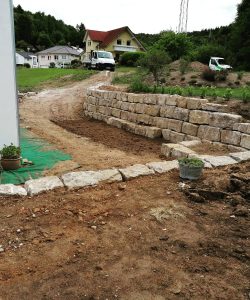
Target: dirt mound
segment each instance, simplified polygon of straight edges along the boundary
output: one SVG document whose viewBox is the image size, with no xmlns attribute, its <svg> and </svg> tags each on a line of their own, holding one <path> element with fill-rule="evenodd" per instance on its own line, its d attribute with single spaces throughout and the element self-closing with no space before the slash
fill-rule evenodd
<svg viewBox="0 0 250 300">
<path fill-rule="evenodd" d="M 197 61 L 193 61 L 195 62 L 191 62 L 190 65 L 191 69 L 196 72 L 200 72 L 204 71 L 204 68 L 205 70 L 208 66 Z"/>
<path fill-rule="evenodd" d="M 180 60 L 177 60 L 175 61 L 170 64 L 170 70 L 173 71 L 178 71 L 180 67 Z"/>
</svg>

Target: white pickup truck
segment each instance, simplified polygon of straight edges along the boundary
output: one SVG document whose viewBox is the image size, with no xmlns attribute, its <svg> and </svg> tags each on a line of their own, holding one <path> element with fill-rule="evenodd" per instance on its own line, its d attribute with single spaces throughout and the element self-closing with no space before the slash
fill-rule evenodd
<svg viewBox="0 0 250 300">
<path fill-rule="evenodd" d="M 115 61 L 111 52 L 103 51 L 93 51 L 90 56 L 91 57 L 85 57 L 85 59 L 83 61 L 84 66 L 90 69 L 103 70 L 105 69 L 108 70 L 114 71 L 115 69 Z"/>
<path fill-rule="evenodd" d="M 229 70 L 233 68 L 229 65 L 226 65 L 224 62 L 224 58 L 218 57 L 211 57 L 209 63 L 209 68 L 214 71 L 216 71 Z"/>
</svg>

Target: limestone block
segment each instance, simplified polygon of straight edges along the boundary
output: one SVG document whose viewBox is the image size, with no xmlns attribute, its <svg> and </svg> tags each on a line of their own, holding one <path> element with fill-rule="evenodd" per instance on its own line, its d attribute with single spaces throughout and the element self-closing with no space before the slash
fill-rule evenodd
<svg viewBox="0 0 250 300">
<path fill-rule="evenodd" d="M 141 103 L 141 99 L 142 99 L 145 97 L 139 94 L 135 94 L 129 93 L 128 96 L 128 102 L 137 103 Z"/>
<path fill-rule="evenodd" d="M 195 136 L 197 136 L 198 132 L 198 130 L 199 126 L 197 125 L 192 124 L 187 122 L 184 122 L 182 126 L 182 133 L 184 133 L 188 135 Z"/>
<path fill-rule="evenodd" d="M 186 108 L 187 106 L 187 99 L 185 97 L 179 96 L 176 98 L 176 103 L 178 107 L 182 108 Z"/>
<path fill-rule="evenodd" d="M 239 146 L 241 141 L 241 133 L 236 131 L 228 130 L 221 130 L 221 142 L 224 143 Z"/>
<path fill-rule="evenodd" d="M 208 101 L 207 99 L 190 98 L 187 98 L 187 108 L 191 110 L 197 110 L 202 109 L 202 103 L 203 105 L 209 102 Z"/>
<path fill-rule="evenodd" d="M 211 113 L 209 112 L 197 110 L 192 110 L 189 115 L 189 121 L 190 123 L 199 124 L 209 124 L 211 116 Z"/>
<path fill-rule="evenodd" d="M 172 147 L 170 146 L 174 144 L 167 143 L 169 144 L 163 143 L 161 147 L 161 154 L 165 156 L 166 157 L 170 157 L 171 155 L 171 153 Z"/>
<path fill-rule="evenodd" d="M 146 132 L 146 127 L 144 126 L 139 125 L 135 125 L 135 134 L 143 136 L 145 136 Z"/>
<path fill-rule="evenodd" d="M 176 158 L 188 157 L 191 154 L 195 154 L 195 152 L 187 147 L 184 146 L 179 144 L 175 144 L 177 145 L 173 145 L 173 147 L 172 147 L 170 156 Z"/>
<path fill-rule="evenodd" d="M 197 146 L 201 144 L 201 141 L 199 140 L 193 140 L 189 141 L 186 141 L 180 142 L 180 145 L 182 145 L 189 148 L 190 147 L 192 147 Z"/>
<path fill-rule="evenodd" d="M 112 99 L 116 99 L 117 92 L 113 91 L 109 91 L 109 99 L 111 100 Z"/>
<path fill-rule="evenodd" d="M 111 113 L 112 115 L 113 116 L 117 118 L 120 118 L 121 116 L 121 110 L 113 108 L 112 109 Z"/>
<path fill-rule="evenodd" d="M 185 135 L 185 137 L 184 141 L 193 141 L 194 140 L 201 141 L 200 138 L 193 136 L 189 135 Z"/>
<path fill-rule="evenodd" d="M 250 149 L 250 135 L 246 134 L 242 134 L 242 136 L 240 146 L 247 149 Z"/>
<path fill-rule="evenodd" d="M 173 143 L 178 143 L 184 141 L 185 137 L 185 134 L 179 133 L 172 131 L 170 133 L 170 141 Z"/>
<path fill-rule="evenodd" d="M 108 100 L 100 99 L 98 101 L 98 105 L 101 106 L 106 106 L 106 101 Z"/>
<path fill-rule="evenodd" d="M 153 138 L 152 139 L 161 137 L 162 135 L 162 130 L 160 128 L 154 127 L 147 127 L 146 130 L 145 136 L 149 138 Z"/>
<path fill-rule="evenodd" d="M 156 95 L 158 96 L 157 99 L 157 104 L 161 106 L 165 106 L 166 102 L 166 95 Z"/>
<path fill-rule="evenodd" d="M 121 110 L 123 110 L 128 111 L 129 109 L 129 107 L 130 103 L 128 102 L 122 102 L 121 106 Z"/>
<path fill-rule="evenodd" d="M 135 133 L 136 124 L 135 124 L 131 122 L 127 122 L 123 124 L 122 125 L 122 129 L 123 129 L 129 132 L 134 133 Z"/>
<path fill-rule="evenodd" d="M 142 115 L 138 115 L 134 113 L 130 113 L 130 111 L 127 115 L 128 121 L 135 123 L 137 122 L 137 116 L 141 116 Z"/>
<path fill-rule="evenodd" d="M 183 122 L 179 120 L 171 119 L 169 119 L 168 124 L 168 129 L 178 132 L 181 132 L 182 130 L 182 126 Z"/>
<path fill-rule="evenodd" d="M 146 165 L 136 164 L 137 165 L 130 166 L 126 168 L 120 169 L 118 170 L 121 172 L 122 176 L 125 180 L 127 180 L 141 176 L 150 175 L 154 174 L 155 172 L 151 169 L 149 169 Z"/>
<path fill-rule="evenodd" d="M 201 140 L 216 141 L 220 141 L 221 134 L 220 131 L 222 131 L 218 128 L 204 125 L 201 125 L 198 130 L 198 138 L 203 139 Z"/>
<path fill-rule="evenodd" d="M 135 112 L 139 114 L 143 114 L 145 109 L 145 105 L 140 103 L 137 103 L 136 105 Z"/>
<path fill-rule="evenodd" d="M 238 162 L 231 157 L 229 156 L 207 156 L 205 159 L 205 161 L 209 162 L 213 167 L 216 167 L 229 165 L 237 163 Z"/>
<path fill-rule="evenodd" d="M 118 128 L 122 128 L 122 126 L 124 123 L 124 121 L 118 118 L 111 117 L 107 120 L 107 124 L 113 126 L 117 127 Z"/>
<path fill-rule="evenodd" d="M 25 196 L 27 195 L 27 191 L 23 187 L 14 185 L 12 184 L 0 184 L 0 196 Z"/>
<path fill-rule="evenodd" d="M 110 116 L 112 112 L 112 108 L 108 107 L 105 107 L 104 114 L 104 115 L 109 116 Z"/>
<path fill-rule="evenodd" d="M 173 106 L 163 106 L 165 107 L 161 107 L 160 110 L 160 116 L 163 117 L 170 118 L 174 118 L 175 113 L 174 115 L 175 107 Z"/>
<path fill-rule="evenodd" d="M 136 104 L 134 103 L 127 103 L 129 104 L 128 109 L 129 112 L 135 113 L 136 111 Z"/>
<path fill-rule="evenodd" d="M 235 130 L 239 131 L 243 133 L 250 134 L 250 123 L 237 123 L 233 125 L 233 130 Z"/>
<path fill-rule="evenodd" d="M 95 97 L 89 96 L 91 97 L 87 97 L 87 100 L 89 104 L 96 105 L 97 99 Z"/>
<path fill-rule="evenodd" d="M 250 151 L 244 151 L 246 152 L 241 152 L 233 153 L 229 154 L 230 156 L 231 157 L 238 162 L 240 162 L 250 160 Z"/>
<path fill-rule="evenodd" d="M 121 101 L 126 102 L 128 102 L 128 93 L 121 92 L 123 93 L 119 94 L 121 95 Z"/>
<path fill-rule="evenodd" d="M 126 111 L 121 111 L 120 118 L 124 120 L 128 120 L 128 114 L 130 114 Z"/>
<path fill-rule="evenodd" d="M 88 106 L 88 110 L 91 112 L 97 112 L 97 107 L 94 105 L 89 104 Z"/>
<path fill-rule="evenodd" d="M 24 186 L 27 191 L 28 195 L 32 195 L 31 196 L 57 188 L 63 187 L 63 183 L 62 182 L 58 177 L 54 176 L 47 176 L 49 177 L 44 177 L 42 178 L 29 180 L 25 182 L 25 186 Z"/>
<path fill-rule="evenodd" d="M 147 96 L 146 94 L 143 100 L 143 103 L 146 104 L 156 105 L 157 104 L 157 100 L 158 96 L 157 98 L 158 95 L 148 94 Z"/>
<path fill-rule="evenodd" d="M 106 102 L 106 106 L 111 106 L 109 107 L 117 108 L 117 103 L 120 102 L 116 99 L 111 99 L 113 100 L 109 100 L 109 102 Z M 107 101 L 106 99 L 105 101 Z"/>
<path fill-rule="evenodd" d="M 116 169 L 105 169 L 107 170 L 103 170 L 93 171 L 92 174 L 93 178 L 97 180 L 99 182 L 105 182 L 110 183 L 122 181 L 122 177 L 120 172 Z M 90 175 L 91 174 L 90 171 L 88 171 Z"/>
<path fill-rule="evenodd" d="M 119 101 L 122 101 L 122 93 L 121 92 L 117 92 L 116 95 L 115 99 Z"/>
<path fill-rule="evenodd" d="M 201 105 L 201 109 L 204 110 L 214 112 L 225 112 L 227 110 L 228 106 L 226 105 L 219 104 L 213 103 L 204 103 Z"/>
<path fill-rule="evenodd" d="M 162 135 L 164 140 L 169 141 L 170 141 L 170 136 L 171 130 L 167 129 L 162 129 Z"/>
<path fill-rule="evenodd" d="M 184 121 L 188 121 L 189 117 L 189 110 L 184 108 L 176 107 L 174 111 L 174 113 L 173 118 L 176 119 Z"/>
<path fill-rule="evenodd" d="M 102 114 L 105 114 L 106 108 L 105 106 L 99 106 L 98 112 Z"/>
<path fill-rule="evenodd" d="M 62 175 L 62 180 L 65 186 L 69 188 L 80 188 L 89 186 L 93 186 L 98 184 L 98 178 L 94 176 L 94 173 L 96 172 L 90 171 L 81 171 L 79 172 L 72 172 Z"/>
<path fill-rule="evenodd" d="M 244 148 L 231 145 L 227 145 L 228 150 L 234 152 L 244 152 L 247 150 Z"/>
<path fill-rule="evenodd" d="M 178 169 L 178 161 L 176 160 L 174 160 L 172 161 L 153 162 L 145 164 L 151 169 L 153 169 L 156 173 L 160 173 L 161 174 L 167 172 L 168 172 L 174 169 Z"/>
<path fill-rule="evenodd" d="M 145 114 L 138 114 L 137 117 L 137 123 L 141 124 L 145 124 L 148 125 L 152 124 L 153 120 L 153 117 Z"/>
<path fill-rule="evenodd" d="M 177 102 L 176 101 L 176 95 L 167 95 L 166 100 L 166 105 L 169 106 L 176 106 Z"/>
<path fill-rule="evenodd" d="M 144 112 L 146 114 L 152 116 L 159 116 L 160 112 L 160 106 L 156 105 L 145 105 Z"/>
<path fill-rule="evenodd" d="M 153 125 L 159 128 L 163 129 L 167 129 L 168 127 L 168 125 L 169 119 L 166 118 L 156 117 L 153 120 Z"/>
<path fill-rule="evenodd" d="M 232 129 L 235 123 L 239 123 L 242 119 L 242 118 L 240 115 L 224 113 L 218 113 L 214 112 L 216 113 L 211 113 L 211 116 L 209 120 L 209 125 L 212 126 L 223 128 L 227 128 Z"/>
</svg>

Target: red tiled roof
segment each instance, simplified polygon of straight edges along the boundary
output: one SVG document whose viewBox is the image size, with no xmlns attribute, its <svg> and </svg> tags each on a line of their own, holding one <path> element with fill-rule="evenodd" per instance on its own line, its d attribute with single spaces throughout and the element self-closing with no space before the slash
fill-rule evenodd
<svg viewBox="0 0 250 300">
<path fill-rule="evenodd" d="M 123 32 L 128 30 L 128 27 L 123 27 L 119 28 L 105 32 L 101 31 L 91 30 L 87 30 L 88 33 L 91 40 L 101 42 L 101 46 L 105 47 Z"/>
</svg>

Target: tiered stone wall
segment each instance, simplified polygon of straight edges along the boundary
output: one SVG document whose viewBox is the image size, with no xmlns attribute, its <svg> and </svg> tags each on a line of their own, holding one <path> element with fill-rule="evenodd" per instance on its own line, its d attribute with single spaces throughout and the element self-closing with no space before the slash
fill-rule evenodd
<svg viewBox="0 0 250 300">
<path fill-rule="evenodd" d="M 163 137 L 167 141 L 174 143 L 189 140 L 200 140 L 215 143 L 219 145 L 227 145 L 230 150 L 235 151 L 241 151 L 246 149 L 250 149 L 250 123 L 243 123 L 242 116 L 225 112 L 228 106 L 224 105 L 210 103 L 205 99 L 189 98 L 175 95 L 147 94 L 135 94 L 122 92 L 101 90 L 96 88 L 92 88 L 87 91 L 86 101 L 83 105 L 85 115 L 95 119 L 104 121 L 109 124 L 136 134 L 151 138 Z"/>
</svg>

